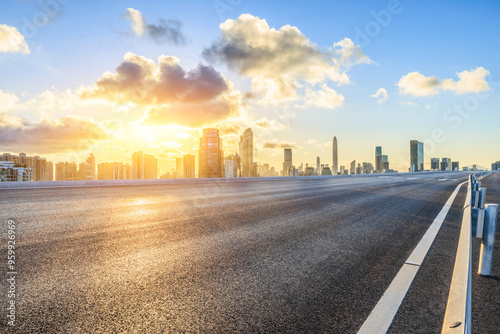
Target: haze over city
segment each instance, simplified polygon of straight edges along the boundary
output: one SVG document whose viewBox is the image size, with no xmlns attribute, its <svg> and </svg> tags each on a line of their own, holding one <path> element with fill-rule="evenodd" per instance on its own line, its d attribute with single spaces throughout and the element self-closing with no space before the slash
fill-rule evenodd
<svg viewBox="0 0 500 334">
<path fill-rule="evenodd" d="M 239 137 L 247 127 L 254 131 L 254 161 L 270 164 L 280 171 L 283 163 L 283 147 L 293 148 L 294 164 L 315 164 L 318 155 L 324 163 L 331 164 L 332 137 L 337 136 L 339 143 L 339 164 L 348 167 L 352 160 L 374 162 L 374 146 L 382 146 L 394 170 L 409 171 L 409 140 L 424 141 L 426 169 L 430 169 L 430 157 L 449 157 L 463 166 L 478 165 L 488 167 L 499 152 L 496 126 L 500 120 L 497 106 L 500 100 L 494 74 L 498 71 L 498 43 L 493 42 L 498 34 L 497 5 L 492 1 L 473 3 L 458 1 L 452 5 L 427 1 L 310 2 L 291 5 L 279 2 L 243 1 L 228 3 L 199 1 L 178 3 L 106 2 L 55 1 L 45 4 L 18 1 L 12 3 L 0 13 L 0 68 L 2 75 L 0 86 L 1 148 L 6 152 L 44 156 L 51 161 L 83 161 L 93 152 L 98 163 L 116 161 L 129 162 L 133 152 L 141 151 L 156 156 L 161 174 L 175 169 L 175 159 L 186 154 L 197 154 L 202 128 L 219 128 L 225 155 L 238 152 Z"/>
</svg>

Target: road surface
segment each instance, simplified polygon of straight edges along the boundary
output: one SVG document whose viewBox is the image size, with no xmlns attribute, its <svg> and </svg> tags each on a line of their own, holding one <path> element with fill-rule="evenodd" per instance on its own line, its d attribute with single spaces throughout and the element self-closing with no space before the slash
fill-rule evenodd
<svg viewBox="0 0 500 334">
<path fill-rule="evenodd" d="M 458 184 L 468 179 L 466 173 L 416 173 L 411 174 L 347 177 L 240 180 L 229 182 L 198 181 L 190 184 L 146 185 L 0 190 L 1 241 L 2 259 L 7 257 L 6 222 L 11 219 L 16 223 L 16 330 L 20 332 L 76 333 L 269 332 L 301 332 L 356 333 Z M 443 227 L 451 236 L 439 234 L 429 254 L 429 270 L 424 262 L 421 272 L 436 282 L 423 281 L 419 273 L 391 328 L 392 332 L 422 332 L 423 328 L 441 328 L 458 237 L 465 186 L 458 196 Z M 419 298 L 431 298 L 437 305 L 419 305 Z M 8 305 L 7 295 L 3 293 L 0 299 L 3 305 Z M 9 329 L 6 318 L 2 316 L 1 327 Z M 8 289 L 6 280 L 2 280 L 2 291 Z M 422 328 L 418 323 L 422 317 L 427 322 Z"/>
</svg>

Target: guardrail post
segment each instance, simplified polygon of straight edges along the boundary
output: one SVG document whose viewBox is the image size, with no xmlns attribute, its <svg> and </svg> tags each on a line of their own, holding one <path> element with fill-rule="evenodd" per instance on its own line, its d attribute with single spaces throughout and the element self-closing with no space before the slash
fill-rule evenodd
<svg viewBox="0 0 500 334">
<path fill-rule="evenodd" d="M 476 193 L 477 203 L 477 207 L 473 207 L 471 211 L 471 222 L 472 236 L 476 238 L 483 238 L 483 231 L 485 212 L 485 208 L 486 188 L 482 188 Z"/>
<path fill-rule="evenodd" d="M 498 204 L 486 204 L 486 209 L 484 223 L 483 235 L 483 239 L 481 245 L 480 253 L 479 266 L 478 273 L 484 276 L 491 276 L 493 257 L 494 244 L 495 240 L 496 227 L 498 208 Z"/>
</svg>

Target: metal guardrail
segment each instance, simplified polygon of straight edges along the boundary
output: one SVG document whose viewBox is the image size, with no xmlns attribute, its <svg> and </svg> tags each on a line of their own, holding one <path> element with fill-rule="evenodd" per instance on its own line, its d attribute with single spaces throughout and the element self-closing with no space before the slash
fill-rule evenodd
<svg viewBox="0 0 500 334">
<path fill-rule="evenodd" d="M 472 246 L 472 237 L 482 238 L 482 240 L 479 269 L 478 273 L 482 275 L 491 275 L 491 267 L 493 255 L 493 248 L 496 226 L 496 221 L 498 206 L 497 204 L 485 204 L 486 189 L 481 189 L 481 179 L 489 174 L 483 172 L 479 174 L 472 174 L 469 178 L 466 199 L 463 210 L 462 223 L 454 269 L 445 315 L 442 328 L 442 334 L 471 334 L 471 284 L 472 272 L 471 268 Z"/>
</svg>

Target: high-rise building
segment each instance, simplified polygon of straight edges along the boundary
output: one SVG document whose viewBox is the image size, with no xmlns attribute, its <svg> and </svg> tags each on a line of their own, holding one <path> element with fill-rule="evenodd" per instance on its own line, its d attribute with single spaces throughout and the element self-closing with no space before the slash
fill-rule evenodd
<svg viewBox="0 0 500 334">
<path fill-rule="evenodd" d="M 379 172 L 380 172 L 384 169 L 380 167 L 382 166 L 381 165 L 382 147 L 380 146 L 376 146 L 375 149 L 375 170 Z"/>
<path fill-rule="evenodd" d="M 459 169 L 459 162 L 452 162 L 451 165 L 451 170 L 454 171 L 458 171 Z"/>
<path fill-rule="evenodd" d="M 339 174 L 338 173 L 338 148 L 337 139 L 335 135 L 333 138 L 333 145 L 332 149 L 333 155 L 332 174 L 335 175 Z"/>
<path fill-rule="evenodd" d="M 410 153 L 411 171 L 414 172 L 419 172 L 424 170 L 424 147 L 423 142 L 419 142 L 418 140 L 411 140 L 410 143 Z"/>
<path fill-rule="evenodd" d="M 54 179 L 54 166 L 52 162 L 50 161 L 48 161 L 47 164 L 45 179 L 43 180 L 48 181 L 53 181 Z"/>
<path fill-rule="evenodd" d="M 380 159 L 380 165 L 381 171 L 386 171 L 390 169 L 389 167 L 389 163 L 388 156 L 386 155 L 382 155 Z"/>
<path fill-rule="evenodd" d="M 182 178 L 184 177 L 183 168 L 183 158 L 176 158 L 176 170 L 177 176 L 178 178 Z"/>
<path fill-rule="evenodd" d="M 183 174 L 184 178 L 195 178 L 195 155 L 187 154 L 183 156 Z"/>
<path fill-rule="evenodd" d="M 253 132 L 250 127 L 243 132 L 243 133 L 240 137 L 240 141 L 239 145 L 241 164 L 241 177 L 256 177 L 253 166 Z"/>
<path fill-rule="evenodd" d="M 439 158 L 431 158 L 431 170 L 436 171 L 434 170 L 438 170 L 440 169 L 439 164 Z"/>
<path fill-rule="evenodd" d="M 224 177 L 229 178 L 233 178 L 238 177 L 238 163 L 235 158 L 235 155 L 230 154 L 230 155 L 225 158 L 225 173 Z"/>
<path fill-rule="evenodd" d="M 446 171 L 450 170 L 451 166 L 451 159 L 449 158 L 442 158 L 441 163 L 441 169 L 442 171 Z"/>
<path fill-rule="evenodd" d="M 291 176 L 292 160 L 292 149 L 290 148 L 285 148 L 284 151 L 284 155 L 283 172 L 283 176 Z"/>
<path fill-rule="evenodd" d="M 320 175 L 321 172 L 320 167 L 320 158 L 321 157 L 317 156 L 316 165 L 316 174 L 319 175 Z"/>
<path fill-rule="evenodd" d="M 55 168 L 56 166 L 55 171 L 56 181 L 61 181 L 78 180 L 78 173 L 77 164 L 73 162 L 57 162 Z"/>
<path fill-rule="evenodd" d="M 96 170 L 95 157 L 93 153 L 90 153 L 90 155 L 86 160 L 86 172 L 84 176 L 84 180 L 95 180 L 97 175 L 96 174 Z"/>
<path fill-rule="evenodd" d="M 350 174 L 355 174 L 356 172 L 356 160 L 353 160 L 350 165 Z"/>
<path fill-rule="evenodd" d="M 219 129 L 209 128 L 207 129 L 203 129 L 203 135 L 200 139 L 199 152 L 199 165 L 198 172 L 200 178 L 219 178 L 224 176 L 224 160 L 222 146 L 222 140 L 219 136 Z"/>
<path fill-rule="evenodd" d="M 139 152 L 134 152 L 132 155 L 132 172 L 131 179 L 158 179 L 158 174 L 157 159 L 152 155 L 144 154 L 142 150 Z"/>
<path fill-rule="evenodd" d="M 340 175 L 345 175 L 346 173 L 345 166 L 340 166 Z"/>
<path fill-rule="evenodd" d="M 129 164 L 126 164 L 115 162 L 111 163 L 102 163 L 98 164 L 97 173 L 97 180 L 123 180 L 131 178 L 131 174 L 132 168 Z"/>
</svg>

